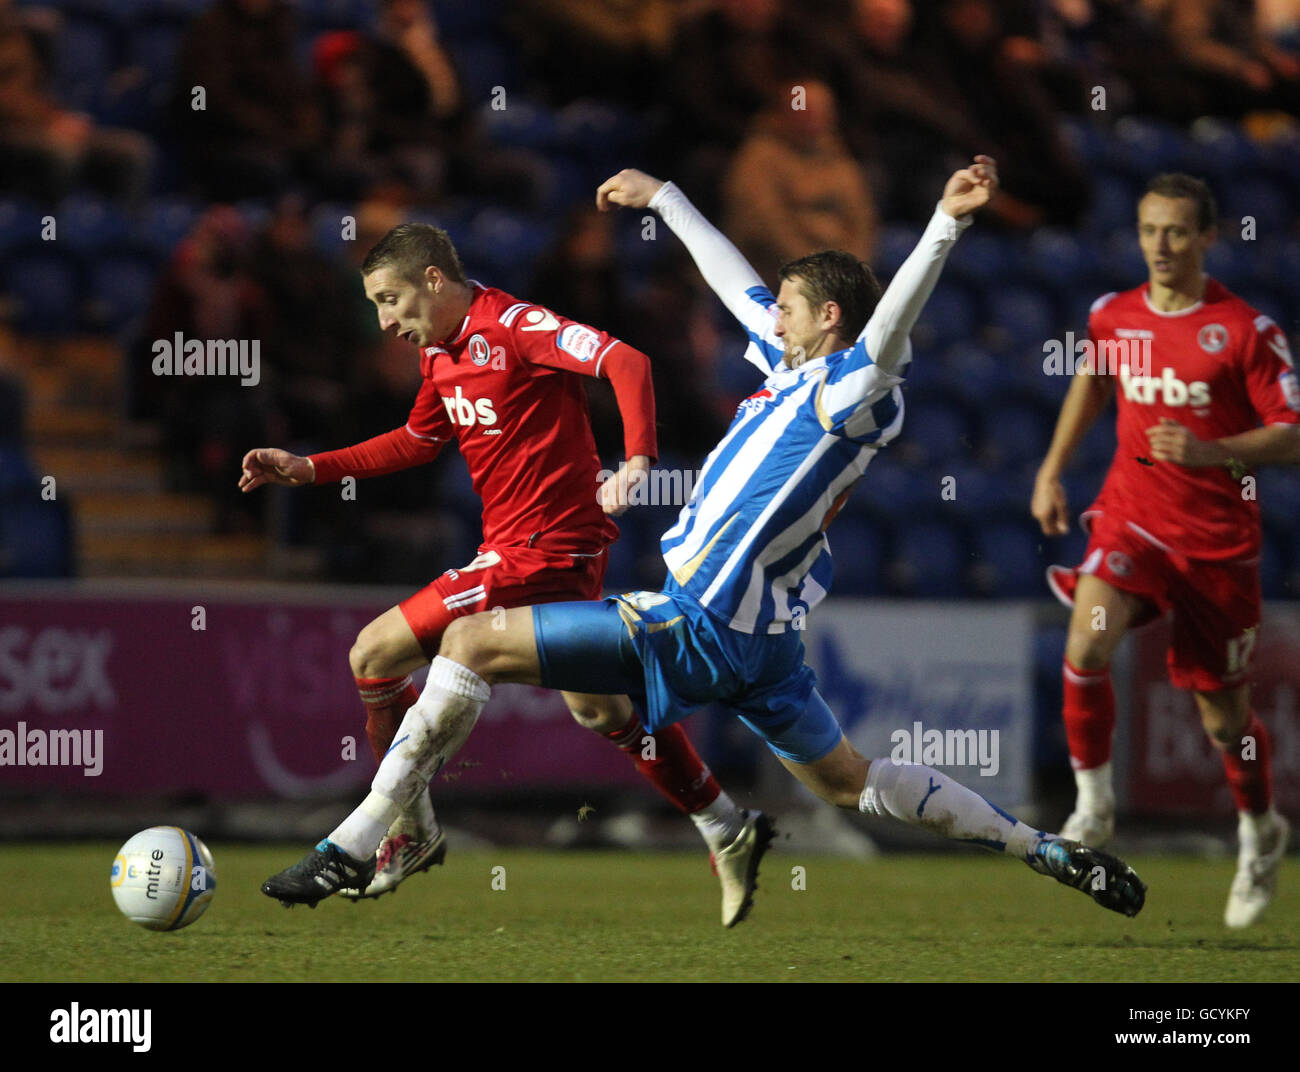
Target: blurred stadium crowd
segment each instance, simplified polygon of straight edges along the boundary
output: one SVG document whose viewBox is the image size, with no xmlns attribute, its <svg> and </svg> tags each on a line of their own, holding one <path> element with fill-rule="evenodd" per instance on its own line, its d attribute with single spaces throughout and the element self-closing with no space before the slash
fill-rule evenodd
<svg viewBox="0 0 1300 1072">
<path fill-rule="evenodd" d="M 434 0 L 0 0 L 0 361 L 21 375 L 0 379 L 0 576 L 86 573 L 73 536 L 78 500 L 41 501 L 36 450 L 66 426 L 24 421 L 24 372 L 88 351 L 114 367 L 106 445 L 137 444 L 162 458 L 162 492 L 205 496 L 214 533 L 265 535 L 273 547 L 315 549 L 307 575 L 346 581 L 417 583 L 475 555 L 478 503 L 453 457 L 363 486 L 364 511 L 330 493 L 237 495 L 238 460 L 248 447 L 277 444 L 300 452 L 346 445 L 402 424 L 419 379 L 411 347 L 381 336 L 355 271 L 371 242 L 405 218 L 434 222 L 450 231 L 471 276 L 609 330 L 652 356 L 664 466 L 694 471 L 756 382 L 735 329 L 665 230 L 648 240 L 637 214 L 602 216 L 591 207 L 595 185 L 623 165 L 676 179 L 771 280 L 781 261 L 825 246 L 851 249 L 887 279 L 911 248 L 947 174 L 976 151 L 997 156 L 1005 181 L 996 212 L 961 241 L 916 333 L 905 434 L 876 460 L 834 526 L 839 595 L 1042 597 L 1044 563 L 1078 561 L 1083 537 L 1045 541 L 1027 512 L 1033 478 L 1069 380 L 1044 374 L 1044 341 L 1083 337 L 1092 300 L 1146 279 L 1133 225 L 1137 196 L 1151 174 L 1178 169 L 1206 177 L 1220 201 L 1222 233 L 1208 270 L 1295 335 L 1300 286 L 1300 0 Z M 152 376 L 152 342 L 180 333 L 192 338 L 261 340 L 261 384 Z M 1300 595 L 1300 479 L 1292 472 L 1263 472 L 1259 492 L 1266 523 L 1265 596 Z M 659 586 L 657 539 L 678 508 L 658 505 L 628 512 L 607 581 L 611 587 Z M 1073 508 L 1088 503 L 1113 452 L 1113 423 L 1102 421 L 1082 449 L 1069 486 Z M 616 463 L 621 437 L 611 393 L 596 384 L 590 398 L 603 458 Z"/>
</svg>

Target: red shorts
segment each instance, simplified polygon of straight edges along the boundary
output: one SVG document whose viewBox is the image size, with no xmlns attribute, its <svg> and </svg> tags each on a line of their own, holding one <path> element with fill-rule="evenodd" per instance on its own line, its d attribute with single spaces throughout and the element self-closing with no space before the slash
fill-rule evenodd
<svg viewBox="0 0 1300 1072">
<path fill-rule="evenodd" d="M 424 651 L 431 659 L 437 655 L 443 633 L 452 619 L 499 607 L 513 608 L 551 602 L 601 599 L 603 580 L 608 561 L 607 550 L 595 555 L 573 555 L 526 547 L 484 548 L 473 562 L 460 569 L 449 569 L 433 582 L 398 605 Z"/>
<path fill-rule="evenodd" d="M 1091 537 L 1083 563 L 1072 570 L 1057 566 L 1048 569 L 1048 584 L 1059 599 L 1071 607 L 1079 574 L 1094 575 L 1113 587 L 1143 598 L 1148 605 L 1132 624 L 1141 626 L 1172 610 L 1172 639 L 1167 658 L 1170 681 L 1177 687 L 1209 692 L 1239 686 L 1248 679 L 1261 612 L 1261 595 L 1257 557 L 1223 561 L 1190 558 L 1171 549 L 1130 522 L 1092 510 L 1083 519 Z"/>
</svg>

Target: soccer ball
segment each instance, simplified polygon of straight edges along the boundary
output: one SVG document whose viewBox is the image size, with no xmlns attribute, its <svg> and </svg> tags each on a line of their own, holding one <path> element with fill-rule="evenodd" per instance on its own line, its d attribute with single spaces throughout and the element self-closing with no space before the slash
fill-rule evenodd
<svg viewBox="0 0 1300 1072">
<path fill-rule="evenodd" d="M 131 921 L 151 930 L 176 930 L 192 924 L 206 911 L 216 889 L 216 874 L 212 855 L 204 843 L 192 833 L 173 826 L 155 826 L 136 834 L 123 845 L 113 860 L 110 880 L 113 897 L 119 910 Z"/>
</svg>

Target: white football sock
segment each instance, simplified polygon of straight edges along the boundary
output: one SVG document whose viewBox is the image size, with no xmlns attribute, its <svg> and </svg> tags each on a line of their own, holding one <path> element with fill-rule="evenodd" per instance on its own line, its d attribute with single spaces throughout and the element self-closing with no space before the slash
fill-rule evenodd
<svg viewBox="0 0 1300 1072">
<path fill-rule="evenodd" d="M 1239 822 L 1238 831 L 1240 847 L 1248 851 L 1257 853 L 1266 846 L 1265 852 L 1273 848 L 1278 829 L 1276 808 L 1271 806 L 1266 812 L 1257 815 L 1244 811 L 1239 812 Z"/>
<path fill-rule="evenodd" d="M 981 796 L 929 766 L 897 763 L 890 759 L 873 759 L 859 804 L 859 810 L 865 813 L 893 817 L 909 824 L 923 827 L 940 836 L 973 843 L 1027 860 L 1045 834 L 1022 823 Z"/>
<path fill-rule="evenodd" d="M 744 812 L 729 797 L 725 791 L 721 791 L 716 799 L 708 805 L 689 815 L 711 851 L 716 853 L 733 842 L 743 828 L 745 820 Z"/>
<path fill-rule="evenodd" d="M 388 829 L 403 811 L 411 807 L 445 763 L 465 743 L 490 695 L 490 688 L 483 679 L 463 665 L 440 656 L 433 660 L 422 695 L 406 714 L 372 784 L 372 791 L 360 805 L 330 836 L 330 840 L 355 859 L 368 859 L 377 849 Z"/>
<path fill-rule="evenodd" d="M 427 841 L 438 832 L 439 828 L 432 803 L 430 791 L 427 786 L 424 791 L 418 794 L 413 804 L 401 813 L 388 830 L 388 836 L 393 837 L 404 833 L 410 835 L 418 841 Z"/>
<path fill-rule="evenodd" d="M 1091 769 L 1074 771 L 1077 792 L 1075 810 L 1103 817 L 1114 816 L 1115 804 L 1112 782 L 1112 763 L 1108 761 L 1100 766 Z"/>
</svg>

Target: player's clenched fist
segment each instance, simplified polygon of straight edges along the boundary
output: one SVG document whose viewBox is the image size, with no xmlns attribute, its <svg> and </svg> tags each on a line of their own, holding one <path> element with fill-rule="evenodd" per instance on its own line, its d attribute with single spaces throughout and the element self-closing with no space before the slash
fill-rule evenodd
<svg viewBox="0 0 1300 1072">
<path fill-rule="evenodd" d="M 242 472 L 238 487 L 241 491 L 247 492 L 268 483 L 290 486 L 297 486 L 314 482 L 315 476 L 314 466 L 310 459 L 276 448 L 256 448 L 245 455 L 242 462 Z"/>
<path fill-rule="evenodd" d="M 978 210 L 988 203 L 998 188 L 999 182 L 995 159 L 986 155 L 977 155 L 971 165 L 955 172 L 945 185 L 941 205 L 943 211 L 954 218 L 959 218 Z"/>
<path fill-rule="evenodd" d="M 596 203 L 599 211 L 608 211 L 612 204 L 632 208 L 645 208 L 664 183 L 636 169 L 624 169 L 601 184 L 596 193 Z"/>
</svg>

